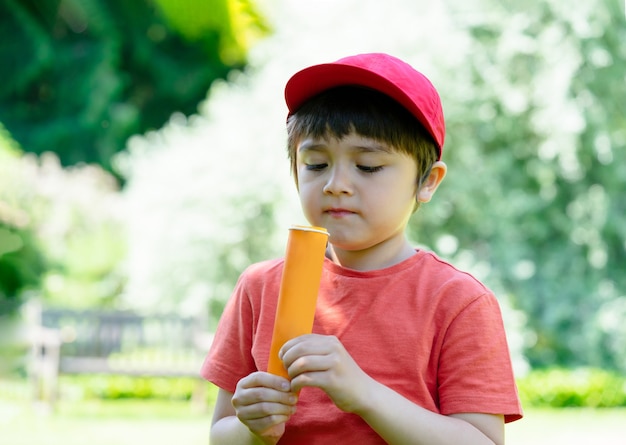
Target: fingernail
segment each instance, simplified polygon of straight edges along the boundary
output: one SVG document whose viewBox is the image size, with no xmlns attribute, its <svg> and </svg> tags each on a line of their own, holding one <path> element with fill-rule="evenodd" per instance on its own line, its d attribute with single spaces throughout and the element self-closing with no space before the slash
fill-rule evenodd
<svg viewBox="0 0 626 445">
<path fill-rule="evenodd" d="M 290 384 L 288 382 L 284 382 L 281 384 L 281 388 L 286 391 L 290 389 Z"/>
</svg>

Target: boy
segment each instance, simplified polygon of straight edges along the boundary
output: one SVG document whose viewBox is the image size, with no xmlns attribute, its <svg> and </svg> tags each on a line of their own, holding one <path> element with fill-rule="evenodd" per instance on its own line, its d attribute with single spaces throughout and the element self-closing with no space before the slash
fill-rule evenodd
<svg viewBox="0 0 626 445">
<path fill-rule="evenodd" d="M 303 211 L 310 225 L 325 227 L 330 234 L 312 333 L 285 342 L 279 354 L 291 380 L 266 373 L 283 259 L 254 264 L 243 273 L 222 317 L 213 345 L 202 368 L 202 375 L 220 387 L 211 429 L 211 444 L 237 444 L 504 444 L 504 423 L 522 416 L 498 304 L 492 293 L 473 277 L 456 269 L 430 252 L 414 249 L 405 238 L 405 226 L 420 203 L 429 201 L 447 172 L 441 159 L 445 130 L 440 98 L 429 80 L 407 64 L 386 54 L 359 54 L 332 63 L 313 66 L 296 73 L 287 83 L 285 94 L 288 109 L 288 152 Z"/>
</svg>

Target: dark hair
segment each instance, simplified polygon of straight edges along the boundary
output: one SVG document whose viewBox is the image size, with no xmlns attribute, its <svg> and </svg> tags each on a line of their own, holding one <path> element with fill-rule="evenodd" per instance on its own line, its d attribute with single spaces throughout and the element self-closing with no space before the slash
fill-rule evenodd
<svg viewBox="0 0 626 445">
<path fill-rule="evenodd" d="M 352 86 L 344 86 L 327 90 L 309 100 L 290 116 L 287 122 L 287 148 L 293 174 L 297 182 L 296 151 L 300 140 L 305 137 L 335 137 L 339 139 L 354 131 L 361 136 L 370 138 L 384 143 L 401 152 L 408 154 L 416 160 L 418 174 L 418 188 L 428 175 L 433 164 L 437 160 L 438 154 L 437 146 L 432 138 L 419 122 L 405 108 L 389 97 L 375 90 Z"/>
</svg>

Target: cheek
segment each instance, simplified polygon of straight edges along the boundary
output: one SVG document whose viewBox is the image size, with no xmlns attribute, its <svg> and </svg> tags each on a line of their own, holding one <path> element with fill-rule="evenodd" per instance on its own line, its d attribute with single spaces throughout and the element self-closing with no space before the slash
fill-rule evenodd
<svg viewBox="0 0 626 445">
<path fill-rule="evenodd" d="M 415 184 L 409 181 L 405 182 L 397 183 L 388 188 L 382 187 L 370 190 L 371 201 L 385 208 L 390 212 L 397 213 L 403 213 L 408 210 L 411 214 L 416 198 L 417 188 Z"/>
<path fill-rule="evenodd" d="M 301 209 L 304 216 L 311 225 L 321 225 L 321 223 L 318 219 L 320 215 L 321 203 L 318 194 L 311 192 L 311 189 L 304 186 L 299 191 L 299 200 Z"/>
<path fill-rule="evenodd" d="M 304 182 L 298 182 L 298 192 L 300 201 L 303 207 L 315 205 L 318 200 L 318 193 L 315 192 L 315 188 L 310 183 Z"/>
</svg>

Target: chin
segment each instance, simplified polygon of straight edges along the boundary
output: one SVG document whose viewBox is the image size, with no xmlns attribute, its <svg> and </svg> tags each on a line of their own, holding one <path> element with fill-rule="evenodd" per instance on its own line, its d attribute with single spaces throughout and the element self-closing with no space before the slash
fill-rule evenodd
<svg viewBox="0 0 626 445">
<path fill-rule="evenodd" d="M 362 241 L 356 240 L 352 237 L 347 237 L 337 236 L 333 237 L 331 233 L 329 238 L 329 242 L 334 248 L 346 251 L 350 251 L 354 252 L 368 249 L 372 244 L 364 243 Z"/>
</svg>

